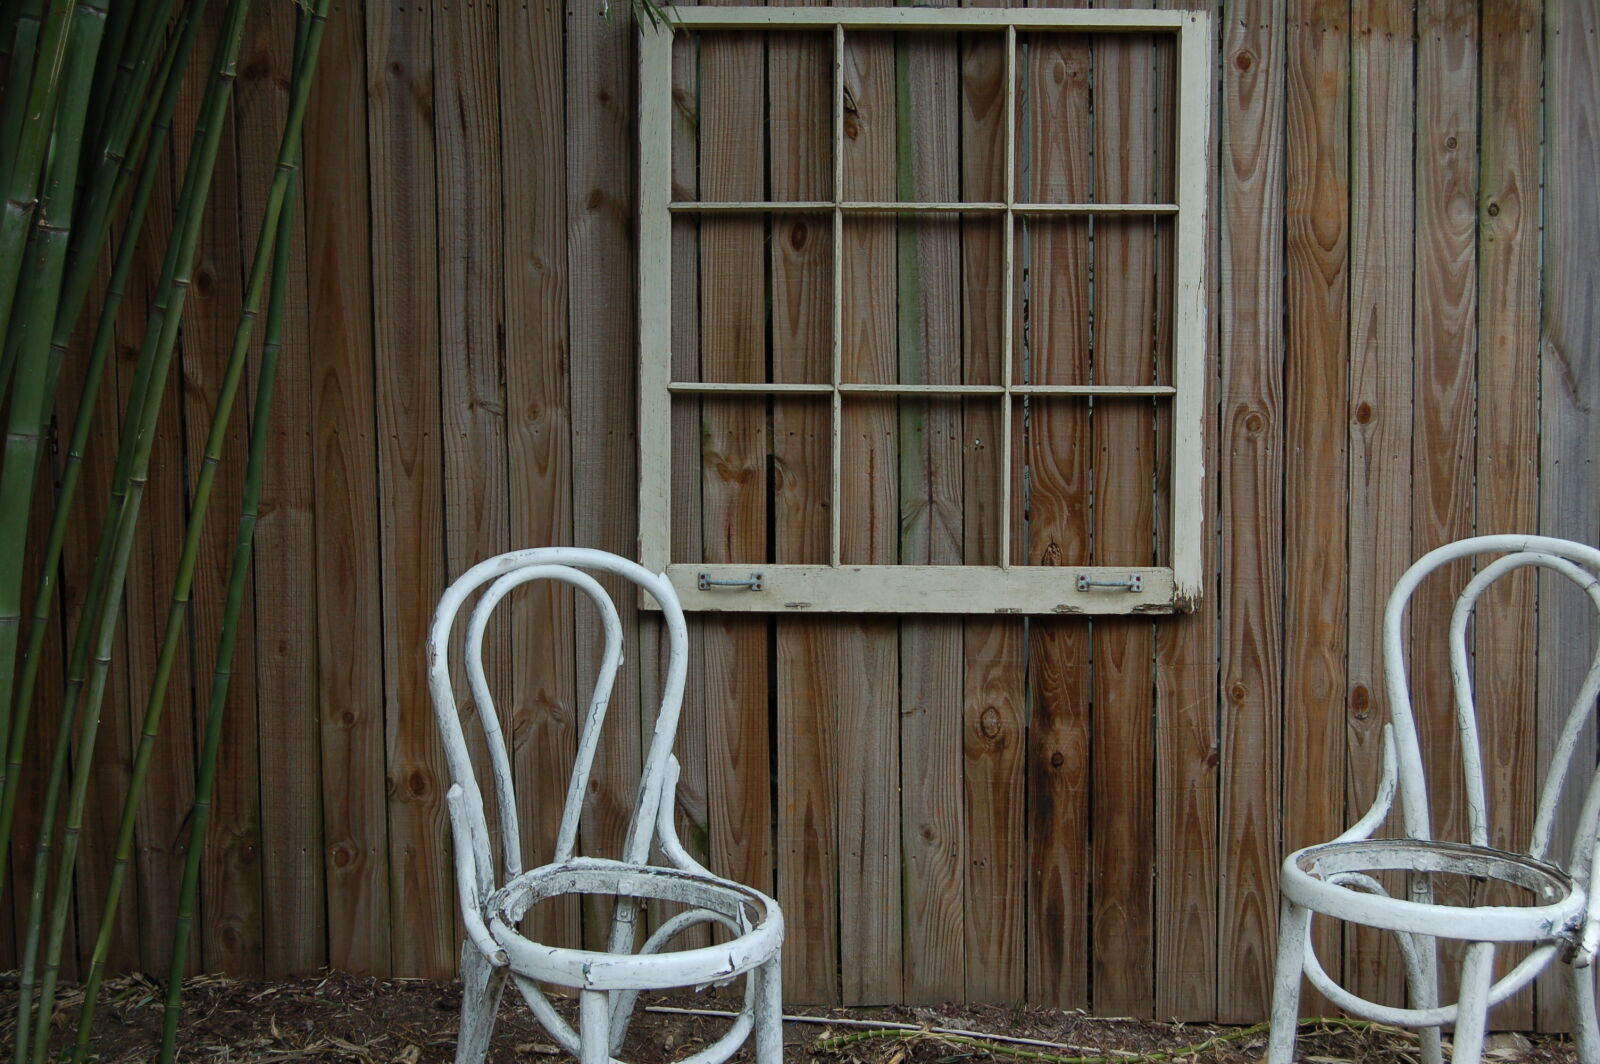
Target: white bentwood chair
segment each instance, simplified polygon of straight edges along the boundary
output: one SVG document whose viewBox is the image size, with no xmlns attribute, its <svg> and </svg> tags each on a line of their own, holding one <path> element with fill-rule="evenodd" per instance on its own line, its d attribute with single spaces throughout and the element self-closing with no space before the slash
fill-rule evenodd
<svg viewBox="0 0 1600 1064">
<path fill-rule="evenodd" d="M 446 590 L 436 610 L 427 646 L 429 682 L 452 782 L 447 795 L 454 845 L 456 879 L 466 936 L 462 951 L 463 1003 L 456 1059 L 459 1064 L 484 1061 L 505 982 L 510 979 L 549 1034 L 586 1064 L 609 1064 L 620 1050 L 640 990 L 697 987 L 746 978 L 744 1005 L 724 1036 L 679 1064 L 721 1064 L 754 1033 L 757 1064 L 782 1064 L 780 952 L 785 927 L 777 902 L 759 891 L 715 876 L 684 851 L 673 824 L 678 764 L 672 752 L 687 668 L 687 631 L 681 606 L 668 580 L 626 559 L 590 548 L 550 547 L 508 552 L 475 565 Z M 500 728 L 483 663 L 484 635 L 491 613 L 515 588 L 539 579 L 566 583 L 592 600 L 604 627 L 604 655 L 582 725 L 552 862 L 523 871 L 516 799 L 506 740 Z M 611 693 L 622 658 L 622 626 L 616 607 L 591 571 L 624 577 L 652 596 L 660 606 L 669 648 L 664 686 L 620 860 L 576 855 L 578 823 Z M 518 926 L 536 902 L 567 895 L 599 895 L 616 899 L 606 950 L 564 948 L 533 941 Z M 482 588 L 468 619 L 463 642 L 465 673 L 485 735 L 504 873 L 497 881 L 483 797 L 463 733 L 450 667 L 451 634 L 459 611 Z M 688 907 L 666 920 L 634 950 L 641 901 L 679 902 Z M 682 931 L 705 923 L 725 928 L 725 940 L 713 946 L 670 950 L 669 943 Z M 579 1016 L 576 1028 L 561 1017 L 539 984 L 543 982 L 578 991 Z M 669 864 L 649 864 L 653 842 Z"/>
<path fill-rule="evenodd" d="M 1280 930 L 1268 1062 L 1288 1064 L 1293 1055 L 1302 974 L 1337 1007 L 1378 1022 L 1423 1028 L 1422 1056 L 1430 1064 L 1441 1061 L 1440 1028 L 1454 1023 L 1453 1061 L 1468 1064 L 1481 1058 L 1488 1010 L 1524 987 L 1557 959 L 1567 964 L 1577 1049 L 1584 1064 L 1600 1064 L 1592 965 L 1600 938 L 1600 897 L 1588 892 L 1594 880 L 1600 789 L 1593 748 L 1578 755 L 1579 738 L 1600 693 L 1600 653 L 1592 659 L 1557 743 L 1539 799 L 1530 841 L 1520 853 L 1492 848 L 1468 626 L 1479 598 L 1494 581 L 1529 566 L 1552 572 L 1576 584 L 1600 615 L 1600 550 L 1548 537 L 1498 535 L 1465 539 L 1430 551 L 1405 571 L 1391 594 L 1383 620 L 1383 651 L 1390 720 L 1385 729 L 1382 774 L 1377 802 L 1352 828 L 1330 842 L 1297 850 L 1283 862 Z M 1467 842 L 1433 840 L 1424 772 L 1406 669 L 1403 618 L 1412 594 L 1429 574 L 1452 561 L 1487 555 L 1456 600 L 1448 632 L 1449 657 L 1467 810 Z M 1407 971 L 1409 1008 L 1379 1004 L 1350 992 L 1327 975 L 1310 943 L 1314 914 L 1395 933 Z M 1559 864 L 1550 853 L 1556 811 L 1568 774 L 1587 784 L 1571 851 Z M 1511 899 L 1479 904 L 1436 903 L 1433 888 L 1441 875 L 1494 883 Z M 1456 1003 L 1439 1003 L 1437 944 L 1442 938 L 1466 942 Z M 1531 952 L 1496 982 L 1493 974 L 1496 947 L 1511 943 L 1529 944 Z M 1372 838 L 1399 796 L 1405 838 Z M 1376 876 L 1383 872 L 1409 873 L 1408 896 L 1389 896 Z M 1574 639 L 1551 623 L 1539 634 L 1547 639 Z M 1412 639 L 1428 639 L 1435 633 L 1417 631 Z"/>
</svg>

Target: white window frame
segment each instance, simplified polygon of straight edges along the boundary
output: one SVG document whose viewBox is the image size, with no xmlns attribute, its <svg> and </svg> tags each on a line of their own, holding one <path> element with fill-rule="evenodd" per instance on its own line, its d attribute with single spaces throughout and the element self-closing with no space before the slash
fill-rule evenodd
<svg viewBox="0 0 1600 1064">
<path fill-rule="evenodd" d="M 1195 11 L 947 8 L 764 8 L 670 7 L 661 23 L 639 19 L 639 323 L 639 392 L 640 556 L 644 565 L 669 577 L 688 611 L 1105 614 L 1189 612 L 1201 588 L 1202 438 L 1207 303 L 1204 287 L 1212 28 L 1207 13 Z M 930 387 L 841 384 L 836 353 L 833 381 L 821 384 L 696 384 L 671 380 L 672 215 L 704 207 L 672 201 L 672 40 L 676 29 L 703 31 L 833 30 L 836 109 L 841 75 L 838 61 L 846 32 L 997 30 L 1006 35 L 1007 180 L 1005 203 L 982 205 L 1004 216 L 1005 352 L 1010 350 L 1015 214 L 1045 211 L 1094 215 L 1119 210 L 1174 217 L 1173 384 L 1138 386 L 1051 386 L 1013 384 L 1011 355 L 1004 355 L 1001 385 L 950 385 L 930 389 L 942 396 L 1002 396 L 1005 502 L 1000 508 L 1001 565 L 839 565 L 840 400 L 846 393 L 929 394 Z M 1176 37 L 1177 93 L 1174 181 L 1176 202 L 1169 204 L 1029 204 L 1015 200 L 1015 78 L 1018 30 L 1172 34 Z M 671 396 L 715 392 L 761 396 L 803 391 L 831 398 L 833 433 L 831 565 L 683 563 L 671 559 Z M 1009 564 L 1012 397 L 1031 394 L 1103 396 L 1146 394 L 1171 401 L 1170 567 L 1033 566 Z M 845 210 L 870 206 L 844 202 L 836 179 L 833 202 L 807 206 L 832 208 L 836 234 Z M 834 301 L 839 305 L 840 270 L 834 269 Z"/>
</svg>

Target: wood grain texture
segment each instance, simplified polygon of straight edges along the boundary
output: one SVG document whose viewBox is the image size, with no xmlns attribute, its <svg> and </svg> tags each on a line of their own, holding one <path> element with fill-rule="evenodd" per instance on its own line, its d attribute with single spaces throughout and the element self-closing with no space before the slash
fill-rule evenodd
<svg viewBox="0 0 1600 1064">
<path fill-rule="evenodd" d="M 1090 724 L 1089 632 L 1077 619 L 1035 618 L 1029 621 L 1029 702 L 1033 711 L 1028 740 L 1028 998 L 1043 1004 L 1071 1007 L 1089 1006 Z M 1017 461 L 1027 463 L 1029 494 L 1013 493 L 1013 559 L 1024 564 L 1063 565 L 1090 555 L 1088 455 L 1092 443 L 1087 407 L 1072 400 L 1026 402 L 1014 415 Z M 1086 384 L 1089 352 L 1089 229 L 1082 221 L 1036 219 L 1029 223 L 1017 257 L 1023 269 L 1016 281 L 1019 300 L 1013 381 Z M 1089 199 L 1090 49 L 1083 36 L 1043 35 L 1032 39 L 1028 68 L 1020 72 L 1028 103 L 1018 114 L 1030 147 L 1026 165 L 1018 161 L 1019 196 L 1053 203 Z M 1016 485 L 1025 482 L 1018 469 L 1009 471 Z"/>
<path fill-rule="evenodd" d="M 1223 217 L 1220 259 L 1222 302 L 1220 329 L 1226 360 L 1219 426 L 1222 543 L 1220 676 L 1222 684 L 1220 833 L 1223 861 L 1219 900 L 1218 1019 L 1241 1023 L 1265 1014 L 1275 950 L 1277 911 L 1277 865 L 1280 858 L 1281 719 L 1271 710 L 1283 682 L 1281 632 L 1275 615 L 1282 600 L 1283 393 L 1279 361 L 1283 337 L 1282 243 L 1269 228 L 1283 210 L 1284 8 L 1271 0 L 1231 10 L 1222 30 L 1222 131 L 1220 189 Z"/>
<path fill-rule="evenodd" d="M 704 812 L 702 846 L 717 873 L 768 890 L 773 880 L 768 698 L 770 620 L 759 616 L 712 616 L 700 624 L 703 731 L 699 759 Z M 701 556 L 705 561 L 762 563 L 767 560 L 769 496 L 768 459 L 771 449 L 766 404 L 759 399 L 704 400 L 698 435 L 702 448 L 700 491 Z M 766 218 L 752 217 L 704 224 L 700 231 L 700 372 L 705 380 L 763 380 L 767 377 Z M 699 194 L 706 199 L 759 199 L 764 194 L 767 114 L 760 94 L 749 90 L 766 79 L 765 42 L 755 38 L 709 36 L 704 40 L 700 54 Z"/>
<path fill-rule="evenodd" d="M 510 543 L 515 547 L 572 543 L 570 384 L 572 371 L 567 312 L 566 148 L 561 129 L 542 117 L 560 112 L 564 90 L 561 5 L 543 2 L 499 5 L 500 126 L 503 158 L 526 159 L 535 171 L 502 183 L 507 454 Z M 555 586 L 530 587 L 511 604 L 510 639 L 518 650 L 512 662 L 511 750 L 518 797 L 524 867 L 536 867 L 551 858 L 577 742 L 572 596 Z M 528 932 L 540 941 L 577 945 L 580 941 L 576 903 L 539 906 Z"/>
<path fill-rule="evenodd" d="M 1538 517 L 1540 533 L 1594 543 L 1600 524 L 1600 498 L 1589 486 L 1600 467 L 1592 426 L 1600 383 L 1600 363 L 1592 356 L 1600 339 L 1600 313 L 1593 295 L 1600 285 L 1600 264 L 1581 236 L 1600 228 L 1600 188 L 1593 179 L 1592 161 L 1600 147 L 1600 15 L 1590 5 L 1546 4 L 1543 42 L 1546 84 L 1563 86 L 1561 92 L 1547 92 L 1545 101 L 1544 216 L 1563 220 L 1545 230 L 1543 253 L 1543 318 L 1540 336 L 1539 481 Z M 1563 717 L 1576 694 L 1589 650 L 1597 637 L 1591 611 L 1570 594 L 1551 601 L 1557 580 L 1541 579 L 1541 624 L 1573 635 L 1541 643 L 1537 667 L 1540 706 L 1538 729 L 1539 770 L 1547 766 Z M 1537 1019 L 1543 1027 L 1565 1026 L 1569 1019 L 1558 992 L 1541 994 Z M 1567 807 L 1567 816 L 1556 824 L 1556 839 L 1571 838 L 1574 807 Z M 1593 750 L 1592 738 L 1586 738 L 1584 750 Z"/>
<path fill-rule="evenodd" d="M 1528 3 L 1498 6 L 1481 26 L 1481 85 L 1477 219 L 1477 416 L 1475 430 L 1476 531 L 1484 534 L 1538 526 L 1537 464 L 1531 457 L 1538 448 L 1538 251 L 1531 221 L 1541 213 L 1541 189 L 1531 175 L 1539 169 L 1537 79 L 1542 57 L 1539 10 Z M 1495 752 L 1489 787 L 1493 844 L 1509 849 L 1527 844 L 1539 785 L 1538 737 L 1536 576 L 1525 574 L 1500 586 L 1479 605 L 1476 653 L 1480 705 L 1507 708 L 1487 714 L 1486 741 Z M 1538 1026 L 1540 997 L 1561 1000 L 1553 980 L 1514 999 L 1496 1021 L 1525 1028 Z M 1507 961 L 1515 963 L 1526 951 L 1508 952 Z"/>
<path fill-rule="evenodd" d="M 374 186 L 369 151 L 368 81 L 372 76 L 372 105 L 381 111 L 400 106 L 395 96 L 411 97 L 410 71 L 399 56 L 390 57 L 392 21 L 386 8 L 376 5 L 368 10 L 347 6 L 329 25 L 306 120 L 305 157 L 308 286 L 314 363 L 311 380 L 314 458 L 317 702 L 321 733 L 323 875 L 326 883 L 326 964 L 350 971 L 391 972 L 385 748 L 383 626 L 371 620 L 382 617 L 375 345 L 378 338 L 374 321 L 374 239 L 394 223 L 379 213 L 376 232 L 366 212 L 346 209 L 349 202 L 394 205 L 380 173 Z M 381 112 L 373 124 L 374 138 L 382 138 L 387 124 Z M 295 860 L 292 849 L 280 859 Z"/>
<path fill-rule="evenodd" d="M 435 28 L 426 10 L 394 4 L 369 6 L 369 158 L 373 220 L 373 311 L 379 441 L 378 468 L 385 515 L 379 526 L 384 614 L 383 679 L 389 825 L 387 878 L 393 969 L 413 975 L 438 975 L 452 970 L 454 935 L 450 921 L 451 877 L 440 856 L 448 836 L 443 797 L 449 782 L 430 716 L 415 710 L 429 704 L 422 670 L 415 667 L 417 648 L 425 642 L 433 607 L 445 585 L 439 307 L 438 239 L 454 240 L 458 235 L 438 232 L 439 206 L 435 178 L 412 162 L 436 157 Z"/>
<path fill-rule="evenodd" d="M 1148 766 L 1153 740 L 1150 706 L 1153 658 L 1153 624 L 1146 618 L 1104 618 L 1093 622 L 1092 874 L 1091 948 L 1094 1009 L 1101 1014 L 1149 1016 L 1154 1010 L 1153 944 L 1154 790 Z M 1093 264 L 1094 378 L 1105 384 L 1154 384 L 1157 334 L 1167 316 L 1158 306 L 1157 261 L 1161 227 L 1151 218 L 1096 218 Z M 1101 203 L 1152 201 L 1159 183 L 1154 41 L 1136 34 L 1094 42 L 1094 195 Z M 1092 419 L 1094 562 L 1099 565 L 1140 565 L 1154 562 L 1154 407 L 1146 402 L 1097 402 Z"/>
<path fill-rule="evenodd" d="M 189 607 L 189 628 L 193 659 L 194 694 L 169 701 L 169 708 L 196 713 L 194 743 L 202 742 L 242 497 L 253 388 L 241 387 L 231 410 L 220 410 L 218 400 L 240 316 L 244 278 L 255 244 L 254 221 L 247 237 L 241 216 L 247 205 L 258 220 L 260 196 L 246 200 L 243 163 L 248 158 L 272 174 L 278 138 L 269 126 L 246 130 L 236 118 L 253 83 L 262 80 L 261 64 L 244 59 L 234 91 L 235 114 L 221 148 L 184 319 L 182 366 L 185 385 L 184 445 L 191 497 L 202 471 L 207 442 L 214 420 L 227 417 L 228 428 L 201 534 Z M 196 929 L 201 943 L 201 969 L 261 973 L 263 903 L 260 855 L 261 833 L 254 614 L 241 609 L 207 835 L 201 864 L 203 904 Z M 165 549 L 176 550 L 179 541 L 169 541 Z M 181 827 L 187 850 L 188 824 Z M 198 745 L 185 752 L 192 761 Z"/>
<path fill-rule="evenodd" d="M 838 1002 L 837 793 L 832 771 L 836 734 L 819 691 L 824 672 L 813 622 L 777 618 L 775 624 L 777 793 L 776 810 L 777 897 L 788 921 L 783 977 L 787 1001 Z M 832 196 L 832 43 L 821 37 L 779 37 L 768 48 L 768 78 L 793 89 L 774 97 L 769 114 L 772 194 L 776 200 Z M 772 377 L 778 382 L 828 380 L 830 372 L 833 237 L 828 223 L 812 216 L 776 216 L 769 260 L 773 296 Z M 779 399 L 773 404 L 773 530 L 776 562 L 828 559 L 831 450 L 830 413 L 825 403 Z"/>
<path fill-rule="evenodd" d="M 1351 219 L 1349 567 L 1347 808 L 1357 816 L 1371 805 L 1379 771 L 1382 725 L 1387 718 L 1381 662 L 1381 617 L 1390 589 L 1408 563 L 1411 516 L 1414 211 L 1413 151 L 1415 88 L 1412 78 L 1414 22 L 1410 5 L 1380 0 L 1363 0 L 1352 6 L 1351 88 L 1352 202 L 1365 205 Z M 1396 1000 L 1402 980 L 1392 937 L 1359 931 L 1347 941 L 1346 986 L 1375 1000 Z"/>
<path fill-rule="evenodd" d="M 1028 736 L 1025 668 L 1026 622 L 1015 618 L 966 618 L 962 625 L 964 746 L 963 753 L 965 884 L 965 1000 L 1016 1001 L 1026 994 L 1027 845 L 1025 803 Z M 1005 194 L 1005 41 L 999 34 L 968 38 L 961 57 L 961 191 L 970 200 L 1001 200 Z M 969 383 L 998 384 L 1010 354 L 1004 347 L 1004 243 L 1001 229 L 972 218 L 963 224 L 961 276 L 963 379 Z M 1001 523 L 1006 471 L 1000 466 L 1002 412 L 993 401 L 975 401 L 966 405 L 963 421 L 963 560 L 969 563 L 993 564 L 1002 560 Z"/>
<path fill-rule="evenodd" d="M 827 671 L 836 718 L 838 794 L 841 994 L 846 1005 L 898 1000 L 902 991 L 901 853 L 898 826 L 900 775 L 896 708 L 899 704 L 898 623 L 892 618 L 854 618 L 825 625 L 823 638 L 831 644 L 836 668 Z M 843 563 L 894 563 L 898 552 L 901 489 L 896 475 L 900 442 L 893 403 L 867 399 L 844 405 L 838 444 L 841 450 L 841 527 L 840 558 Z M 869 383 L 892 383 L 897 376 L 895 300 L 897 278 L 894 227 L 885 219 L 845 219 L 841 293 L 841 379 Z M 843 193 L 846 198 L 888 198 L 895 194 L 896 99 L 893 42 L 884 35 L 846 35 L 844 43 Z"/>
<path fill-rule="evenodd" d="M 591 362 L 572 381 L 572 479 L 574 498 L 574 542 L 628 556 L 637 554 L 637 456 L 634 420 L 637 392 L 633 354 L 637 337 L 629 314 L 615 311 L 616 286 L 635 275 L 631 220 L 634 193 L 633 166 L 616 164 L 633 158 L 631 67 L 634 27 L 628 13 L 614 9 L 608 17 L 597 9 L 569 9 L 566 13 L 566 121 L 583 132 L 567 141 L 567 228 L 570 334 L 573 351 L 615 353 Z M 634 651 L 619 674 L 585 807 L 580 847 L 589 854 L 617 856 L 638 785 L 642 760 L 640 678 L 646 644 L 640 641 L 644 627 L 624 609 L 624 644 Z M 602 634 L 592 610 L 579 609 L 576 633 L 578 704 L 586 704 L 599 662 Z M 583 917 L 586 944 L 598 943 L 609 928 L 608 915 L 586 905 Z M 635 601 L 614 581 L 602 581 L 619 604 Z"/>
<path fill-rule="evenodd" d="M 1209 423 L 1203 428 L 1201 493 L 1203 557 L 1200 604 L 1194 613 L 1158 624 L 1155 633 L 1155 842 L 1156 882 L 1154 908 L 1155 1016 L 1215 1015 L 1217 990 L 1216 905 L 1219 865 L 1217 806 L 1219 783 L 1216 645 L 1216 569 L 1214 561 L 1218 427 Z M 1218 321 L 1215 279 L 1220 213 L 1215 182 L 1209 190 L 1208 227 L 1202 238 L 1207 260 L 1208 322 Z M 1203 410 L 1216 410 L 1218 390 L 1217 353 L 1220 349 L 1213 330 L 1206 335 Z M 1158 487 L 1171 484 L 1171 472 L 1161 472 L 1170 460 L 1165 446 L 1157 447 Z M 1166 106 L 1177 86 L 1163 86 L 1158 70 L 1158 106 Z M 1187 0 L 1178 7 L 1205 10 L 1203 0 Z M 1169 423 L 1158 412 L 1157 437 Z M 1158 501 L 1157 521 L 1167 509 Z M 1207 53 L 1215 49 L 1215 29 Z"/>
<path fill-rule="evenodd" d="M 261 971 L 271 978 L 306 974 L 327 965 L 320 789 L 303 785 L 308 766 L 320 766 L 317 657 L 303 645 L 304 634 L 317 631 L 316 568 L 304 562 L 316 556 L 316 445 L 306 229 L 303 164 L 297 190 L 288 294 L 285 298 L 279 359 L 254 543 L 256 704 L 268 711 L 257 713 L 260 793 L 272 799 L 260 803 L 260 861 L 262 913 Z M 250 37 L 236 108 L 241 135 L 241 176 L 245 179 L 243 220 L 253 244 L 277 142 L 252 130 L 280 130 L 286 113 L 295 29 L 294 10 L 273 8 Z M 296 594 L 279 594 L 275 589 L 292 587 Z"/>
<path fill-rule="evenodd" d="M 1471 533 L 1473 526 L 1473 397 L 1476 331 L 1476 161 L 1469 147 L 1477 142 L 1477 14 L 1448 4 L 1424 3 L 1417 6 L 1417 73 L 1415 338 L 1411 558 Z M 1468 837 L 1456 725 L 1450 707 L 1447 650 L 1443 638 L 1456 595 L 1473 569 L 1468 562 L 1449 566 L 1420 589 L 1409 608 L 1413 630 L 1410 662 L 1436 835 L 1459 840 Z M 1441 948 L 1441 994 L 1453 1001 L 1461 953 L 1451 943 Z M 1466 891 L 1443 884 L 1438 897 L 1443 902 L 1464 900 Z"/>
<path fill-rule="evenodd" d="M 1284 779 L 1294 781 L 1295 799 L 1283 805 L 1283 844 L 1286 851 L 1332 839 L 1348 822 L 1344 801 L 1348 530 L 1346 511 L 1350 202 L 1348 5 L 1308 0 L 1290 4 L 1286 45 L 1286 314 L 1285 419 L 1284 708 Z M 1314 947 L 1328 971 L 1342 970 L 1343 931 L 1331 920 L 1314 923 Z M 1300 1005 L 1305 1015 L 1325 1015 L 1330 1006 L 1307 985 Z"/>
<path fill-rule="evenodd" d="M 898 743 L 902 774 L 898 813 L 903 880 L 903 993 L 920 998 L 959 997 L 963 995 L 966 945 L 962 795 L 963 734 L 962 727 L 963 649 L 961 620 L 947 617 L 902 617 L 899 636 L 901 679 Z M 952 37 L 911 35 L 895 40 L 895 195 L 914 200 L 948 199 L 959 195 L 959 42 Z M 953 219 L 901 219 L 896 226 L 898 378 L 905 383 L 958 383 L 963 380 L 959 331 L 961 263 L 960 226 Z M 899 403 L 899 559 L 916 564 L 959 564 L 962 559 L 963 517 L 960 401 L 904 399 Z"/>
</svg>

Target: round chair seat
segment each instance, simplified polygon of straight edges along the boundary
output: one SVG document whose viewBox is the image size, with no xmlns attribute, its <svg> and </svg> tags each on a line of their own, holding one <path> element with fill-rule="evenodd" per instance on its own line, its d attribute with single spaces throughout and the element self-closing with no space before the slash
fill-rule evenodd
<svg viewBox="0 0 1600 1064">
<path fill-rule="evenodd" d="M 640 865 L 593 858 L 578 858 L 524 872 L 485 900 L 489 931 L 505 953 L 511 969 L 520 975 L 573 988 L 601 990 L 662 989 L 720 983 L 757 968 L 778 955 L 785 929 L 777 903 L 755 889 L 710 875 L 668 867 Z M 671 901 L 713 914 L 717 923 L 739 932 L 729 941 L 706 947 L 627 954 L 549 946 L 523 936 L 516 927 L 533 904 L 567 895 L 596 895 L 627 899 Z"/>
<path fill-rule="evenodd" d="M 1525 855 L 1459 843 L 1410 839 L 1366 839 L 1309 846 L 1290 855 L 1283 865 L 1282 890 L 1296 904 L 1333 918 L 1389 930 L 1477 942 L 1535 942 L 1568 939 L 1584 915 L 1585 895 L 1561 869 Z M 1445 874 L 1500 881 L 1528 892 L 1527 904 L 1487 905 L 1450 905 L 1419 898 L 1390 897 L 1372 893 L 1340 877 L 1355 877 L 1391 870 L 1424 875 Z"/>
</svg>

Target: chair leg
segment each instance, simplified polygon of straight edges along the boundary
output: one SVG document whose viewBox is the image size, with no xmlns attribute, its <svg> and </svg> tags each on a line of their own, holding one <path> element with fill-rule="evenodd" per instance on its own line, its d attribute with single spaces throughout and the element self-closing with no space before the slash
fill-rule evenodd
<svg viewBox="0 0 1600 1064">
<path fill-rule="evenodd" d="M 463 997 L 455 1064 L 480 1064 L 485 1060 L 506 980 L 505 968 L 494 968 L 470 940 L 463 943 L 460 968 L 463 985 Z"/>
<path fill-rule="evenodd" d="M 1293 1057 L 1297 1028 L 1300 992 L 1311 912 L 1285 898 L 1281 900 L 1278 948 L 1274 979 L 1274 989 L 1267 1057 L 1267 1064 L 1289 1064 Z"/>
<path fill-rule="evenodd" d="M 1489 992 L 1492 981 L 1495 948 L 1493 943 L 1473 942 L 1468 945 L 1462 969 L 1451 1064 L 1476 1064 L 1480 1061 L 1486 1032 Z"/>
<path fill-rule="evenodd" d="M 1570 966 L 1570 977 L 1568 983 L 1574 1040 L 1580 1064 L 1600 1064 L 1600 1025 L 1597 1021 L 1595 993 L 1595 969 L 1593 965 L 1581 968 Z"/>
<path fill-rule="evenodd" d="M 610 993 L 597 990 L 584 990 L 580 992 L 579 1064 L 609 1064 L 610 1058 Z"/>
<path fill-rule="evenodd" d="M 1431 938 L 1398 931 L 1396 937 L 1406 969 L 1407 986 L 1413 1008 L 1434 1008 L 1439 1002 L 1437 960 L 1437 941 Z M 1422 1027 L 1418 1033 L 1423 1064 L 1442 1064 L 1441 1027 Z"/>
<path fill-rule="evenodd" d="M 781 980 L 781 961 L 775 957 L 750 975 L 757 980 L 754 1005 L 755 1064 L 783 1064 L 783 1030 Z"/>
</svg>

